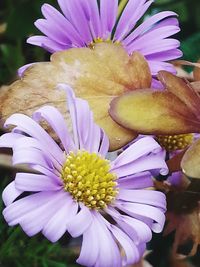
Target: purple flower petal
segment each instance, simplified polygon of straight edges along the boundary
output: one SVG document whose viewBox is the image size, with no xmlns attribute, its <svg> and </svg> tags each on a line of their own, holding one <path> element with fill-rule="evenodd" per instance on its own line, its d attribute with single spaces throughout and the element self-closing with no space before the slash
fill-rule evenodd
<svg viewBox="0 0 200 267">
<path fill-rule="evenodd" d="M 61 189 L 62 184 L 63 183 L 59 184 L 51 177 L 50 177 L 43 175 L 27 173 L 17 173 L 15 180 L 15 185 L 18 190 L 33 192 L 44 191 L 56 191 Z"/>
<path fill-rule="evenodd" d="M 101 143 L 100 145 L 98 153 L 104 157 L 105 157 L 108 152 L 109 148 L 109 140 L 107 136 L 103 130 L 102 131 Z"/>
<path fill-rule="evenodd" d="M 118 183 L 120 188 L 129 189 L 139 189 L 144 188 L 153 187 L 153 181 L 149 172 L 144 172 L 144 173 L 133 175 L 123 178 L 118 179 Z"/>
<path fill-rule="evenodd" d="M 95 264 L 96 264 L 99 252 L 99 246 L 102 245 L 98 242 L 97 241 L 97 237 L 96 226 L 94 222 L 94 218 L 93 217 L 93 221 L 88 229 L 84 232 L 83 237 L 82 245 L 80 254 L 78 260 L 77 258 L 77 263 L 87 266 L 95 266 Z"/>
<path fill-rule="evenodd" d="M 36 193 L 32 195 L 28 196 L 14 202 L 10 205 L 5 208 L 3 212 L 4 217 L 7 222 L 11 226 L 18 224 L 24 221 L 25 218 L 28 218 L 29 214 L 36 210 L 36 211 L 40 212 L 40 208 L 41 208 L 45 207 L 47 212 L 48 210 L 46 206 L 49 205 L 54 202 L 59 202 L 59 204 L 62 200 L 63 202 L 66 197 L 67 193 L 65 192 L 60 191 L 56 192 L 50 191 L 52 192 L 44 192 Z M 39 217 L 36 216 L 35 219 L 36 224 Z M 51 207 L 50 210 L 52 210 Z"/>
<path fill-rule="evenodd" d="M 158 73 L 158 71 L 162 69 L 172 73 L 176 74 L 176 70 L 173 64 L 168 63 L 159 61 L 155 61 L 149 60 L 148 63 L 152 74 L 154 74 Z"/>
<path fill-rule="evenodd" d="M 147 32 L 148 29 L 151 29 L 152 25 L 153 26 L 160 21 L 170 16 L 177 16 L 177 14 L 173 12 L 169 11 L 164 11 L 159 13 L 147 19 L 140 25 L 125 39 L 123 43 L 128 46 L 129 44 L 133 42 L 134 38 L 135 39 L 146 32 Z"/>
<path fill-rule="evenodd" d="M 83 234 L 84 234 L 85 230 L 86 232 L 89 226 L 90 228 L 91 223 L 93 222 L 93 218 L 91 214 L 91 212 L 87 207 L 83 206 L 78 214 L 74 217 L 72 221 L 70 221 L 68 227 L 68 231 L 71 235 L 73 237 L 77 237 Z"/>
<path fill-rule="evenodd" d="M 129 237 L 127 234 L 126 234 L 121 230 L 117 227 L 113 225 L 111 225 L 110 230 L 111 231 L 113 235 L 117 240 L 120 244 L 124 250 L 126 257 L 127 258 L 123 259 L 123 265 L 126 265 L 124 266 L 131 264 L 139 262 L 140 256 L 139 252 L 136 246 L 133 242 Z"/>
<path fill-rule="evenodd" d="M 152 3 L 154 1 L 150 1 L 146 2 L 146 0 L 129 0 L 123 12 L 117 25 L 115 36 L 115 39 L 119 41 L 122 41 L 124 37 L 130 33 L 130 32 L 135 26 L 138 21 L 144 14 Z"/>
<path fill-rule="evenodd" d="M 27 39 L 27 43 L 34 45 L 39 46 L 43 48 L 44 48 L 51 53 L 64 50 L 68 48 L 71 48 L 71 45 L 66 45 L 68 44 L 63 45 L 56 42 L 52 40 L 48 37 L 44 36 L 32 36 Z"/>
<path fill-rule="evenodd" d="M 166 175 L 168 172 L 168 168 L 164 160 L 164 157 L 163 157 L 158 154 L 158 155 L 151 154 L 145 157 L 142 157 L 136 160 L 135 161 L 125 165 L 117 167 L 118 168 L 112 168 L 112 170 L 118 177 L 122 177 L 138 173 L 146 171 L 156 171 L 157 174 L 162 173 L 160 174 Z"/>
<path fill-rule="evenodd" d="M 156 153 L 162 150 L 161 149 L 161 148 L 157 142 L 151 137 L 145 137 L 132 144 L 123 152 L 118 156 L 114 162 L 112 162 L 113 170 L 117 168 L 132 162 L 150 153 Z"/>
<path fill-rule="evenodd" d="M 175 58 L 181 57 L 182 56 L 182 52 L 178 49 L 173 49 L 166 51 L 162 52 L 158 52 L 153 54 L 146 55 L 145 58 L 148 60 L 156 61 L 173 60 Z"/>
<path fill-rule="evenodd" d="M 137 245 L 141 243 L 146 243 L 150 241 L 152 237 L 152 233 L 151 230 L 148 225 L 147 225 L 143 222 L 137 219 L 133 218 L 129 217 L 131 216 L 122 215 L 117 211 L 114 209 L 109 208 L 106 210 L 110 216 L 111 215 L 123 231 L 128 234 L 128 235 Z"/>
<path fill-rule="evenodd" d="M 84 43 L 81 38 L 79 33 L 76 29 L 63 15 L 50 5 L 46 4 L 45 3 L 42 7 L 42 12 L 44 16 L 47 20 L 49 24 L 54 25 L 55 29 L 56 31 L 56 29 L 62 33 L 64 42 L 63 45 L 68 44 L 72 46 L 72 44 L 75 46 L 82 46 L 85 44 Z M 59 42 L 61 41 L 57 40 L 58 43 L 61 43 Z M 53 40 L 52 36 L 51 37 Z"/>
<path fill-rule="evenodd" d="M 64 84 L 60 84 L 58 87 L 59 89 L 63 89 L 67 92 L 67 96 L 68 106 L 70 112 L 73 128 L 74 141 L 76 145 L 79 149 L 84 149 L 90 152 L 98 152 L 101 140 L 101 131 L 100 127 L 95 124 L 93 119 L 93 115 L 91 111 L 87 102 L 87 101 L 75 97 L 74 93 L 70 87 Z"/>
<path fill-rule="evenodd" d="M 144 46 L 143 44 L 143 48 L 141 45 L 140 48 L 137 50 L 145 56 L 151 54 L 152 52 L 152 54 L 160 52 L 162 52 L 178 48 L 180 46 L 180 42 L 174 39 L 173 39 L 167 38 L 169 39 L 160 40 L 160 43 L 154 42 L 154 40 L 149 40 L 149 44 L 152 46 Z M 129 47 L 126 48 L 129 49 Z"/>
<path fill-rule="evenodd" d="M 146 47 L 145 43 L 150 41 L 149 46 L 155 44 L 159 44 L 159 41 L 163 41 L 164 44 L 165 37 L 166 38 L 180 31 L 180 28 L 177 26 L 169 25 L 171 26 L 167 26 L 155 29 L 145 33 L 145 34 L 140 36 L 136 39 L 135 39 L 128 45 L 130 50 L 135 51 L 133 50 L 140 51 L 144 51 L 142 50 L 145 46 Z"/>
<path fill-rule="evenodd" d="M 92 1 L 84 0 L 86 1 L 79 3 L 81 4 L 84 11 L 85 13 L 87 8 L 87 11 L 88 15 L 86 15 L 86 16 L 88 20 L 91 33 L 91 34 L 94 40 L 95 39 L 101 36 L 102 36 L 102 31 L 101 27 L 100 18 L 99 10 L 97 1 Z"/>
<path fill-rule="evenodd" d="M 106 226 L 107 222 L 99 213 L 94 213 L 95 218 L 95 222 L 96 232 L 98 236 L 98 240 L 99 244 L 101 244 L 99 248 L 99 252 L 98 259 L 95 266 L 98 267 L 102 267 L 121 266 L 121 259 L 120 255 L 119 250 L 112 235 L 108 229 L 107 224 Z"/>
<path fill-rule="evenodd" d="M 27 235 L 32 236 L 40 232 L 47 223 L 52 217 L 59 208 L 62 207 L 63 203 L 64 202 L 66 198 L 66 193 L 64 198 L 63 193 L 64 192 L 59 192 L 56 196 L 52 196 L 52 199 L 47 203 L 38 207 L 38 208 L 29 212 L 20 219 L 20 225 Z"/>
<path fill-rule="evenodd" d="M 66 4 L 67 9 L 70 17 L 70 21 L 79 33 L 81 37 L 81 38 L 85 44 L 90 44 L 88 43 L 92 42 L 92 38 L 89 27 L 87 18 L 81 5 L 80 4 L 80 0 L 74 0 L 72 1 L 67 1 Z"/>
<path fill-rule="evenodd" d="M 37 154 L 40 154 L 43 159 L 41 163 L 45 163 L 44 162 L 48 164 L 48 167 L 58 169 L 56 170 L 60 171 L 62 167 L 62 164 L 59 162 L 57 160 L 54 156 L 53 154 L 47 153 L 46 152 L 46 147 L 37 140 L 31 137 L 27 137 L 23 136 L 24 137 L 17 140 L 16 141 L 13 147 L 13 151 L 15 160 L 22 160 L 21 164 L 24 161 L 21 159 L 16 159 L 16 153 L 20 152 L 21 150 L 25 150 L 30 152 L 31 154 L 31 151 L 36 151 Z M 27 163 L 28 157 L 24 163 Z M 43 165 L 46 166 L 46 164 Z M 15 163 L 18 164 L 20 163 Z M 31 162 L 30 163 L 31 165 Z"/>
<path fill-rule="evenodd" d="M 43 119 L 45 119 L 48 123 L 53 129 L 57 135 L 60 139 L 64 147 L 66 152 L 73 151 L 75 148 L 75 146 L 71 137 L 68 131 L 65 120 L 64 119 L 60 112 L 55 108 L 50 106 L 45 106 L 36 111 L 33 115 L 34 120 L 39 121 Z"/>
<path fill-rule="evenodd" d="M 27 64 L 23 66 L 18 69 L 18 76 L 21 78 L 26 70 L 33 65 L 37 63 L 30 63 L 28 64 Z"/>
<path fill-rule="evenodd" d="M 70 14 L 68 9 L 68 5 L 66 0 L 57 0 L 58 3 L 63 13 L 69 21 L 70 18 Z"/>
<path fill-rule="evenodd" d="M 171 176 L 169 176 L 169 178 L 167 180 L 171 185 L 176 186 L 180 186 L 182 179 L 182 175 L 184 174 L 180 171 L 176 171 L 178 172 L 173 172 Z"/>
<path fill-rule="evenodd" d="M 16 188 L 15 183 L 14 181 L 12 182 L 6 186 L 7 187 L 3 190 L 2 197 L 3 201 L 6 206 L 10 205 L 15 199 L 23 193 L 23 191 Z"/>
<path fill-rule="evenodd" d="M 55 242 L 57 241 L 63 236 L 67 229 L 69 222 L 74 219 L 75 216 L 78 210 L 78 204 L 72 200 L 72 199 L 69 195 L 68 199 L 66 199 L 61 208 L 56 212 L 55 213 L 49 221 L 44 227 L 42 232 L 44 236 L 46 236 L 48 240 L 52 241 L 50 242 Z"/>
<path fill-rule="evenodd" d="M 166 210 L 166 197 L 162 192 L 147 190 L 134 190 L 120 189 L 117 199 L 122 199 L 120 200 L 131 202 L 144 204 L 157 207 L 162 209 L 164 213 Z"/>
<path fill-rule="evenodd" d="M 21 164 L 36 164 L 40 165 L 45 168 L 48 169 L 52 169 L 53 165 L 52 167 L 49 162 L 45 159 L 45 155 L 40 152 L 39 150 L 35 149 L 22 149 L 18 151 L 14 151 L 13 158 L 13 163 L 14 165 Z"/>
<path fill-rule="evenodd" d="M 27 134 L 38 140 L 41 144 L 45 146 L 47 151 L 55 156 L 62 164 L 63 160 L 63 152 L 46 131 L 38 124 L 33 120 L 27 116 L 22 114 L 14 114 L 7 119 L 5 123 L 5 127 L 9 126 L 10 125 L 15 125 L 19 128 L 18 129 Z"/>
<path fill-rule="evenodd" d="M 0 137 L 0 147 L 12 148 L 18 139 L 23 138 L 23 135 L 16 133 L 7 133 L 1 136 Z"/>
<path fill-rule="evenodd" d="M 102 35 L 103 39 L 106 39 L 110 37 L 112 31 L 115 24 L 116 19 L 117 15 L 118 1 L 116 0 L 108 0 L 110 1 L 105 0 L 101 0 L 100 3 L 100 15 L 101 21 Z"/>
<path fill-rule="evenodd" d="M 160 209 L 147 205 L 134 203 L 130 203 L 120 201 L 116 203 L 116 205 L 119 209 L 123 211 L 132 217 L 141 219 L 140 215 L 141 216 L 145 218 L 145 217 L 151 219 L 153 223 L 151 227 L 152 230 L 157 233 L 161 232 L 163 229 L 165 221 L 165 217 L 163 213 Z M 138 216 L 139 214 L 139 218 Z"/>
</svg>

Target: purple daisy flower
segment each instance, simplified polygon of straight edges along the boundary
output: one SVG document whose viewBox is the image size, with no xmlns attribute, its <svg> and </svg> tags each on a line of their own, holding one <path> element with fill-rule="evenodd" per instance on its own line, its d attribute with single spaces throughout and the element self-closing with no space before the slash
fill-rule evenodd
<svg viewBox="0 0 200 267">
<path fill-rule="evenodd" d="M 13 164 L 28 164 L 36 173 L 17 173 L 14 181 L 9 184 L 3 192 L 3 199 L 6 206 L 3 212 L 3 216 L 10 226 L 19 224 L 28 235 L 32 236 L 40 232 L 52 242 L 56 242 L 68 231 L 72 237 L 83 236 L 81 252 L 77 262 L 84 266 L 107 267 L 119 267 L 137 262 L 144 252 L 146 243 L 151 240 L 152 234 L 151 230 L 155 232 L 161 232 L 165 221 L 166 200 L 164 194 L 159 192 L 148 189 L 153 186 L 150 173 L 157 171 L 166 174 L 167 168 L 161 152 L 161 148 L 153 138 L 145 137 L 134 143 L 112 162 L 105 159 L 109 146 L 109 141 L 103 130 L 94 123 L 92 114 L 86 101 L 75 97 L 72 90 L 64 84 L 60 86 L 67 91 L 68 105 L 73 128 L 73 138 L 69 133 L 64 118 L 58 110 L 51 106 L 45 106 L 36 111 L 31 118 L 22 114 L 15 114 L 6 120 L 5 126 L 15 125 L 11 133 L 7 133 L 0 137 L 0 147 L 11 147 L 13 151 Z M 47 122 L 56 133 L 61 145 L 55 142 L 52 138 L 39 124 L 41 120 Z M 24 192 L 29 192 L 29 196 L 20 196 Z M 121 253 L 122 248 L 124 252 L 124 257 Z"/>
<path fill-rule="evenodd" d="M 118 0 L 100 0 L 99 3 L 95 0 L 58 0 L 62 14 L 50 5 L 44 4 L 41 9 L 45 19 L 39 19 L 35 22 L 35 26 L 46 36 L 35 36 L 28 38 L 27 42 L 34 45 L 40 46 L 52 53 L 76 47 L 84 47 L 91 46 L 97 42 L 106 41 L 111 41 L 115 43 L 121 43 L 130 55 L 133 51 L 138 51 L 145 56 L 151 69 L 152 75 L 156 75 L 159 70 L 166 70 L 172 72 L 176 72 L 172 64 L 165 62 L 182 56 L 182 52 L 178 49 L 180 45 L 179 41 L 170 37 L 180 31 L 178 20 L 175 17 L 176 13 L 168 11 L 160 12 L 148 18 L 138 26 L 138 22 L 145 13 L 153 1 L 151 0 L 129 0 L 126 5 L 119 19 L 118 18 Z"/>
</svg>

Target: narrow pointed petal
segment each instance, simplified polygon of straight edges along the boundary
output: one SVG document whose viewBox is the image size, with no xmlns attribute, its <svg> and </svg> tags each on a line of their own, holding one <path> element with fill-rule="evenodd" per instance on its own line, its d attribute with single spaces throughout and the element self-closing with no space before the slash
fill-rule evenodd
<svg viewBox="0 0 200 267">
<path fill-rule="evenodd" d="M 56 134 L 60 139 L 64 147 L 66 152 L 68 152 L 72 150 L 74 150 L 75 146 L 68 130 L 67 127 L 66 123 L 61 113 L 55 108 L 51 106 L 45 106 L 36 111 L 33 115 L 33 118 L 37 121 L 39 122 L 40 121 L 43 119 L 45 119 L 51 127 L 52 127 Z"/>
<path fill-rule="evenodd" d="M 150 176 L 149 172 L 142 172 L 144 173 L 129 176 L 129 177 L 122 178 L 118 179 L 118 183 L 120 186 L 120 188 L 127 189 L 142 189 L 150 187 L 153 187 L 153 181 L 151 177 Z"/>
<path fill-rule="evenodd" d="M 72 200 L 70 196 L 69 197 L 63 204 L 54 214 L 50 219 L 46 225 L 44 227 L 42 232 L 44 236 L 46 236 L 51 242 L 55 242 L 62 237 L 67 230 L 67 227 L 71 219 L 72 221 L 78 209 L 78 204 Z"/>
<path fill-rule="evenodd" d="M 15 185 L 18 190 L 33 192 L 44 191 L 56 191 L 61 189 L 61 183 L 60 185 L 56 183 L 56 181 L 51 177 L 50 177 L 43 175 L 27 173 L 17 173 L 15 180 Z"/>
<path fill-rule="evenodd" d="M 6 206 L 10 205 L 15 199 L 23 193 L 23 191 L 16 188 L 15 183 L 14 181 L 12 182 L 8 185 L 6 187 L 3 191 L 2 196 L 3 201 Z"/>
<path fill-rule="evenodd" d="M 99 252 L 99 246 L 101 245 L 97 241 L 96 229 L 95 224 L 93 219 L 91 226 L 88 229 L 83 235 L 83 238 L 81 250 L 79 257 L 77 260 L 77 263 L 87 266 L 95 266 L 95 264 L 96 264 Z"/>
<path fill-rule="evenodd" d="M 41 142 L 46 148 L 46 150 L 50 152 L 50 154 L 54 154 L 61 163 L 63 162 L 63 153 L 62 151 L 52 138 L 47 133 L 42 127 L 29 117 L 22 114 L 14 114 L 7 119 L 5 123 L 5 127 L 7 127 L 10 125 L 15 125 L 19 128 L 18 129 L 27 134 L 31 136 Z"/>
<path fill-rule="evenodd" d="M 100 14 L 102 33 L 102 37 L 105 39 L 109 38 L 114 26 L 116 19 L 117 14 L 118 2 L 117 0 L 111 0 L 109 1 L 105 0 L 101 0 L 100 3 Z"/>
<path fill-rule="evenodd" d="M 93 218 L 91 214 L 91 212 L 87 207 L 83 206 L 80 211 L 69 224 L 68 228 L 68 232 L 70 233 L 72 237 L 77 237 L 83 234 L 87 231 L 88 227 L 90 227 L 91 223 L 93 222 Z"/>
</svg>

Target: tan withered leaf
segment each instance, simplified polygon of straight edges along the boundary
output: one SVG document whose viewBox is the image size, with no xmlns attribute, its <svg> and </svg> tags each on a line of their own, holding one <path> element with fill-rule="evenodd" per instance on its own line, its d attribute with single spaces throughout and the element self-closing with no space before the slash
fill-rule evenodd
<svg viewBox="0 0 200 267">
<path fill-rule="evenodd" d="M 197 62 L 192 62 L 184 60 L 176 60 L 172 62 L 175 66 L 177 70 L 177 75 L 180 77 L 186 78 L 192 81 L 200 81 L 200 60 L 196 63 Z M 193 72 L 189 74 L 183 70 L 183 66 L 189 66 L 194 68 Z"/>
<path fill-rule="evenodd" d="M 164 71 L 160 71 L 158 77 L 166 89 L 162 91 L 158 91 L 151 89 L 136 90 L 131 92 L 128 92 L 121 96 L 115 98 L 111 103 L 110 114 L 115 121 L 126 128 L 130 129 L 143 134 L 178 134 L 196 132 L 200 132 L 200 99 L 198 95 L 188 83 L 170 73 Z"/>
<path fill-rule="evenodd" d="M 195 142 L 194 142 L 186 152 L 183 157 L 182 161 L 181 162 L 181 167 L 183 171 L 188 177 L 199 178 L 200 178 L 200 139 L 199 139 Z"/>
<path fill-rule="evenodd" d="M 135 53 L 130 57 L 123 48 L 119 45 L 104 43 L 95 45 L 94 49 L 84 48 L 73 49 L 56 53 L 51 58 L 51 62 L 37 63 L 26 70 L 22 79 L 17 81 L 10 86 L 6 93 L 0 96 L 1 108 L 0 106 L 1 124 L 12 114 L 18 112 L 30 115 L 38 108 L 44 105 L 54 105 L 68 118 L 68 113 L 66 113 L 66 99 L 65 92 L 61 91 L 55 89 L 58 83 L 65 83 L 72 86 L 77 96 L 87 100 L 94 113 L 95 120 L 106 132 L 110 139 L 110 150 L 118 149 L 136 137 L 135 133 L 120 126 L 111 119 L 108 112 L 110 102 L 113 98 L 122 94 L 127 91 L 136 89 L 149 87 L 151 83 L 151 77 L 149 68 L 147 63 L 139 53 Z"/>
</svg>

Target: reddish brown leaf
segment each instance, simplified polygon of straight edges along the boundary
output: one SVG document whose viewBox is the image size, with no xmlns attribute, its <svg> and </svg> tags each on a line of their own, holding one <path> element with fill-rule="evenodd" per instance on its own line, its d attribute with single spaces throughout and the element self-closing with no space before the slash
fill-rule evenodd
<svg viewBox="0 0 200 267">
<path fill-rule="evenodd" d="M 176 96 L 170 92 L 166 91 L 156 91 L 152 89 L 144 89 L 142 90 L 136 90 L 115 98 L 111 103 L 110 112 L 112 118 L 118 123 L 126 128 L 133 130 L 139 133 L 146 134 L 156 134 L 154 135 L 163 134 L 176 134 L 196 132 L 200 131 L 200 123 L 197 119 L 194 114 L 192 114 L 186 105 Z"/>
<path fill-rule="evenodd" d="M 172 93 L 176 96 L 192 111 L 195 116 L 200 118 L 200 98 L 198 94 L 187 81 L 175 76 L 172 74 L 166 71 L 160 71 L 158 75 L 159 79 L 167 90 Z"/>
<path fill-rule="evenodd" d="M 168 223 L 164 231 L 165 234 L 169 234 L 171 232 L 175 230 L 175 240 L 173 246 L 173 255 L 177 258 L 184 258 L 188 256 L 192 256 L 196 254 L 197 248 L 200 243 L 200 221 L 199 208 L 198 208 L 187 214 L 177 214 L 170 212 L 167 213 L 167 219 Z M 190 251 L 187 255 L 181 254 L 177 251 L 179 247 L 187 243 L 188 241 L 192 241 L 193 245 Z"/>
</svg>

